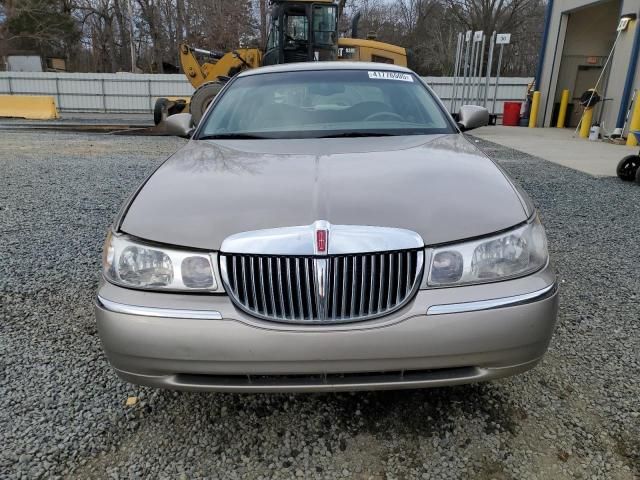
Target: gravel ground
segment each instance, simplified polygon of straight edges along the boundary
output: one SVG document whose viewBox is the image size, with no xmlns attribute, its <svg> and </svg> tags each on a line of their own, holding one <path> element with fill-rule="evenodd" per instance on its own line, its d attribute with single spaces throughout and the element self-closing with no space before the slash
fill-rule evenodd
<svg viewBox="0 0 640 480">
<path fill-rule="evenodd" d="M 598 179 L 496 145 L 480 142 L 532 195 L 543 216 L 562 287 L 560 322 L 550 349 L 542 364 L 525 375 L 492 383 L 418 391 L 299 395 L 248 395 L 180 393 L 135 387 L 117 380 L 101 350 L 91 307 L 99 275 L 99 255 L 105 231 L 127 193 L 183 141 L 176 139 L 37 132 L 0 132 L 0 425 L 0 478 L 372 478 L 550 479 L 579 478 L 631 479 L 640 477 L 640 277 L 638 273 L 640 188 L 613 178 Z M 125 405 L 129 396 L 139 397 L 135 406 Z"/>
</svg>

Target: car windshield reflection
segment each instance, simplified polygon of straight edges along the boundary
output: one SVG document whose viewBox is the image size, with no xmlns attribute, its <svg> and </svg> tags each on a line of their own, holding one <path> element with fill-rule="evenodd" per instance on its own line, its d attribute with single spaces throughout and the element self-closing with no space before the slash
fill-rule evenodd
<svg viewBox="0 0 640 480">
<path fill-rule="evenodd" d="M 244 76 L 237 79 L 223 93 L 205 119 L 197 139 L 323 138 L 439 134 L 456 132 L 441 107 L 430 92 L 414 74 L 388 71 L 346 70 L 324 70 L 326 71 L 278 72 Z"/>
</svg>

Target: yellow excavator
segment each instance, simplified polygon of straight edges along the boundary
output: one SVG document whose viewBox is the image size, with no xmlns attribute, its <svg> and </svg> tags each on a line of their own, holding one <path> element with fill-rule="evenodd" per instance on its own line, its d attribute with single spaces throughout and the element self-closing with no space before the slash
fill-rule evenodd
<svg viewBox="0 0 640 480">
<path fill-rule="evenodd" d="M 271 0 L 270 25 L 265 51 L 255 48 L 242 48 L 226 53 L 205 50 L 181 44 L 179 48 L 180 62 L 184 73 L 195 90 L 190 98 L 158 98 L 154 110 L 154 122 L 158 126 L 167 116 L 189 110 L 195 125 L 199 122 L 210 103 L 228 80 L 243 70 L 268 65 L 297 62 L 342 60 L 347 61 L 371 61 L 407 66 L 407 53 L 404 48 L 370 39 L 348 38 L 338 38 L 338 22 L 345 0 L 336 3 L 332 0 Z M 352 37 L 356 37 L 359 14 L 355 14 L 352 25 Z M 201 63 L 198 57 L 202 57 L 206 60 Z"/>
</svg>

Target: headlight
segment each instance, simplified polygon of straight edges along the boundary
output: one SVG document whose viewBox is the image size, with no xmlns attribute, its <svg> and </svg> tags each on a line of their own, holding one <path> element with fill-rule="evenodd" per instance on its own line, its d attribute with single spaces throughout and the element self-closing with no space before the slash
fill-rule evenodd
<svg viewBox="0 0 640 480">
<path fill-rule="evenodd" d="M 217 287 L 211 257 L 208 253 L 192 252 L 166 248 L 134 241 L 126 236 L 115 236 L 109 233 L 105 245 L 103 253 L 103 269 L 106 279 L 113 283 L 127 287 L 151 290 L 208 291 L 215 291 Z"/>
<path fill-rule="evenodd" d="M 543 228 L 536 215 L 534 220 L 519 228 L 491 237 L 469 242 L 437 248 L 432 251 L 431 260 L 426 283 L 430 287 L 451 286 L 455 285 L 491 282 L 526 275 L 542 268 L 548 262 L 548 256 L 546 236 Z"/>
</svg>

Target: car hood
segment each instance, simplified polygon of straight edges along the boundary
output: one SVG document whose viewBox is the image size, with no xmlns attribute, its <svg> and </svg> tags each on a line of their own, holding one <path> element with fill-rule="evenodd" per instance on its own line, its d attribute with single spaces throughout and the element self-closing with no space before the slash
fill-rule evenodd
<svg viewBox="0 0 640 480">
<path fill-rule="evenodd" d="M 363 225 L 404 228 L 419 233 L 427 246 L 489 234 L 511 227 L 526 220 L 531 213 L 529 201 L 514 186 L 503 171 L 460 134 L 445 135 L 292 140 L 192 141 L 167 160 L 147 181 L 132 201 L 121 224 L 121 231 L 148 240 L 188 247 L 217 250 L 228 235 L 247 231 L 312 224 L 315 220 L 325 220 L 336 225 Z"/>
</svg>

